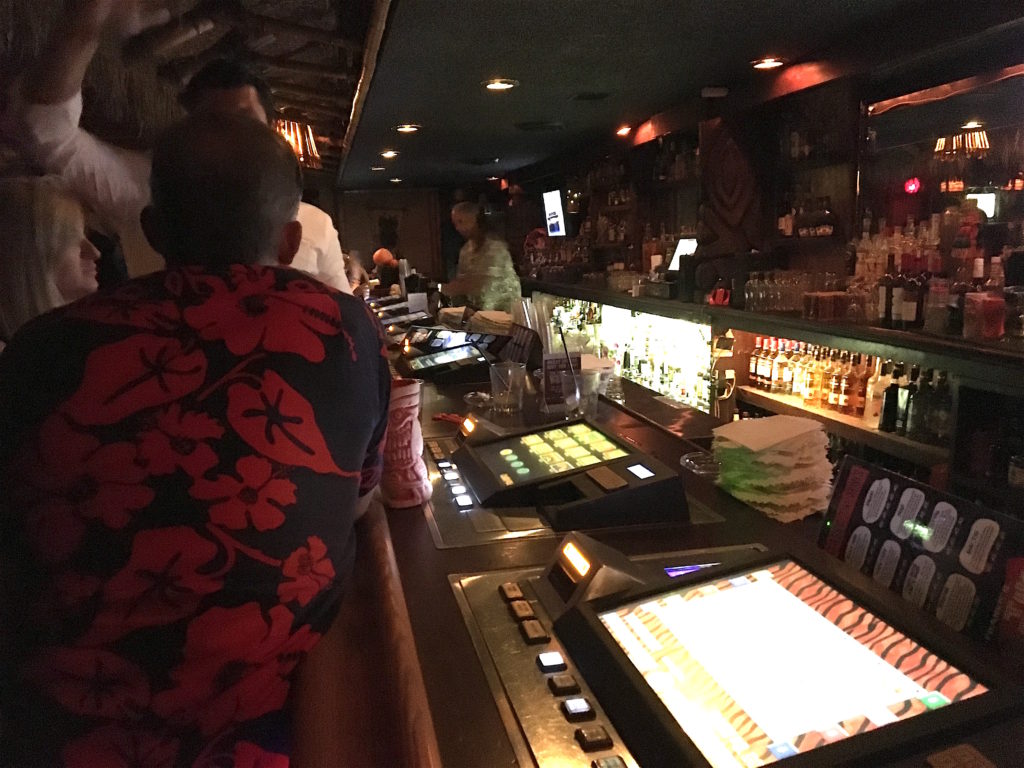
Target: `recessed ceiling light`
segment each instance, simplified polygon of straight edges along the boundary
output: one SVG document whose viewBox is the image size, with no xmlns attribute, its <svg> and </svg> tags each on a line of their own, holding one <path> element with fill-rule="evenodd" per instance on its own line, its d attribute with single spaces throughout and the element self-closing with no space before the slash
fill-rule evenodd
<svg viewBox="0 0 1024 768">
<path fill-rule="evenodd" d="M 621 136 L 619 137 L 624 137 L 629 135 L 631 131 L 631 126 L 627 125 L 623 125 L 616 130 L 616 135 Z"/>
<path fill-rule="evenodd" d="M 487 89 L 493 91 L 507 91 L 519 85 L 517 80 L 505 78 L 494 78 L 489 80 L 483 81 L 482 85 Z"/>
<path fill-rule="evenodd" d="M 754 68 L 760 70 L 768 70 L 784 66 L 785 63 L 783 59 L 776 57 L 766 57 L 761 59 L 751 62 Z"/>
<path fill-rule="evenodd" d="M 390 180 L 391 182 L 396 184 L 401 182 L 403 180 L 400 178 L 391 178 Z"/>
<path fill-rule="evenodd" d="M 381 157 L 387 159 L 392 159 L 398 156 L 399 153 L 395 150 L 391 149 L 387 149 L 380 153 Z"/>
<path fill-rule="evenodd" d="M 419 130 L 422 126 L 418 124 L 406 123 L 396 126 L 395 131 L 402 133 L 413 133 Z"/>
<path fill-rule="evenodd" d="M 961 130 L 968 130 L 979 129 L 983 127 L 983 123 L 975 119 L 971 119 L 966 123 L 961 126 Z"/>
<path fill-rule="evenodd" d="M 498 181 L 500 177 L 496 176 L 488 176 L 487 179 L 489 181 Z"/>
<path fill-rule="evenodd" d="M 373 166 L 369 169 L 374 172 L 382 172 L 386 170 L 387 169 L 383 166 Z"/>
</svg>

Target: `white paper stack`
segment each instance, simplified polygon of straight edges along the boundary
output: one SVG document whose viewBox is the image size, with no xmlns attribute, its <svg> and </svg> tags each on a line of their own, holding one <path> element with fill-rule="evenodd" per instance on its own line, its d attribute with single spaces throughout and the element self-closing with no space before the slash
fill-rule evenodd
<svg viewBox="0 0 1024 768">
<path fill-rule="evenodd" d="M 508 313 L 497 310 L 481 310 L 472 315 L 468 323 L 468 329 L 474 332 L 501 335 L 508 335 L 511 331 L 512 316 Z"/>
<path fill-rule="evenodd" d="M 733 422 L 714 430 L 713 450 L 720 465 L 718 484 L 735 497 L 781 522 L 792 522 L 827 508 L 831 492 L 832 467 L 827 457 L 828 439 L 820 423 L 813 420 L 792 416 L 774 416 L 767 418 Z"/>
</svg>

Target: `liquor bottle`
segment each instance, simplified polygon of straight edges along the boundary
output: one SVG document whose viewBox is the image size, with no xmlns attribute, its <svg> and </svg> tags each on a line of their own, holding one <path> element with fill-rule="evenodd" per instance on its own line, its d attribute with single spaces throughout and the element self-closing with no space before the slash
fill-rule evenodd
<svg viewBox="0 0 1024 768">
<path fill-rule="evenodd" d="M 962 336 L 963 328 L 965 297 L 971 288 L 971 277 L 970 268 L 965 260 L 957 260 L 955 277 L 949 288 L 948 319 L 946 332 L 953 335 Z"/>
<path fill-rule="evenodd" d="M 770 386 L 771 372 L 771 351 L 774 344 L 774 339 L 770 338 L 763 343 L 762 353 L 758 359 L 757 368 L 757 388 L 764 390 Z"/>
<path fill-rule="evenodd" d="M 913 254 L 904 254 L 903 272 L 904 280 L 902 294 L 901 327 L 905 329 L 913 329 L 919 326 L 919 311 L 921 307 L 923 282 L 914 262 L 915 258 Z"/>
<path fill-rule="evenodd" d="M 933 392 L 933 377 L 934 373 L 932 369 L 926 369 L 920 378 L 916 392 L 912 393 L 909 401 L 908 408 L 906 431 L 907 436 L 918 441 L 927 442 L 930 438 L 927 422 L 927 416 L 930 409 Z"/>
<path fill-rule="evenodd" d="M 887 328 L 893 328 L 893 313 L 894 289 L 897 279 L 897 274 L 895 264 L 895 253 L 890 251 L 887 260 L 886 272 L 878 282 L 878 319 L 881 326 Z"/>
<path fill-rule="evenodd" d="M 833 368 L 829 382 L 829 392 L 827 402 L 828 408 L 835 411 L 840 410 L 840 401 L 842 380 L 849 370 L 849 353 L 844 350 L 840 354 L 838 362 Z"/>
<path fill-rule="evenodd" d="M 822 370 L 824 366 L 824 348 L 819 348 L 816 353 L 814 359 L 807 365 L 804 377 L 803 393 L 804 405 L 817 406 L 820 400 L 822 381 Z"/>
<path fill-rule="evenodd" d="M 948 444 L 952 427 L 952 395 L 946 371 L 940 371 L 937 376 L 931 400 L 931 406 L 926 417 L 929 433 L 938 445 L 944 445 Z"/>
<path fill-rule="evenodd" d="M 865 361 L 860 373 L 852 399 L 852 411 L 855 416 L 863 418 L 865 413 L 867 399 L 868 383 L 870 378 L 877 370 L 872 361 L 872 357 L 868 356 Z"/>
<path fill-rule="evenodd" d="M 831 389 L 832 377 L 838 365 L 838 360 L 839 354 L 837 349 L 831 349 L 822 369 L 822 377 L 820 391 L 820 398 L 818 404 L 820 408 L 828 408 Z"/>
<path fill-rule="evenodd" d="M 896 433 L 902 435 L 906 435 L 907 429 L 907 421 L 909 414 L 909 405 L 910 401 L 916 394 L 918 390 L 918 380 L 920 371 L 919 366 L 913 365 L 910 370 L 909 374 L 906 378 L 906 384 L 901 384 L 898 396 L 898 408 L 896 426 Z"/>
<path fill-rule="evenodd" d="M 805 342 L 801 342 L 797 345 L 797 349 L 791 360 L 792 373 L 792 395 L 802 399 L 804 389 L 806 373 L 806 368 L 809 356 L 808 351 L 808 346 Z"/>
<path fill-rule="evenodd" d="M 789 358 L 787 350 L 787 339 L 779 339 L 777 345 L 777 351 L 773 358 L 772 363 L 770 392 L 784 394 L 785 380 L 789 364 Z"/>
<path fill-rule="evenodd" d="M 783 354 L 779 356 L 784 360 L 780 364 L 781 378 L 781 382 L 779 390 L 779 394 L 791 395 L 793 390 L 794 359 L 796 355 L 796 343 L 788 340 L 783 340 Z"/>
<path fill-rule="evenodd" d="M 748 379 L 749 386 L 758 387 L 757 363 L 762 351 L 762 346 L 763 340 L 761 336 L 757 336 L 755 346 L 749 358 Z"/>
<path fill-rule="evenodd" d="M 904 363 L 897 363 L 892 370 L 892 376 L 884 392 L 878 425 L 878 430 L 886 432 L 895 432 L 897 427 L 898 411 L 898 403 L 900 388 L 900 381 L 905 375 Z"/>
<path fill-rule="evenodd" d="M 864 373 L 862 367 L 862 359 L 860 353 L 853 353 L 849 367 L 844 373 L 840 381 L 838 404 L 838 410 L 844 414 L 854 414 L 857 394 L 864 379 Z"/>
<path fill-rule="evenodd" d="M 972 281 L 971 279 L 972 291 L 981 292 L 986 281 L 985 274 L 985 259 L 982 257 L 978 257 L 973 260 Z"/>
</svg>

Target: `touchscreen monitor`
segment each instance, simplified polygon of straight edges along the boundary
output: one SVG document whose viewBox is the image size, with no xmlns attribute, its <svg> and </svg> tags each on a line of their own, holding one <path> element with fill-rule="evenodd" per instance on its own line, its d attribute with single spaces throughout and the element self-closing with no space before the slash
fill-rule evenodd
<svg viewBox="0 0 1024 768">
<path fill-rule="evenodd" d="M 482 464 L 506 487 L 526 484 L 626 456 L 628 452 L 604 433 L 582 422 L 509 438 L 474 447 L 474 452 Z"/>
<path fill-rule="evenodd" d="M 408 364 L 411 370 L 417 371 L 462 360 L 476 359 L 481 362 L 487 361 L 473 345 L 466 345 L 428 354 L 409 360 Z"/>
<path fill-rule="evenodd" d="M 600 623 L 706 761 L 715 768 L 751 768 L 770 764 L 984 694 L 988 689 L 969 674 L 891 626 L 880 617 L 790 559 L 784 559 L 709 581 L 678 587 L 596 614 Z"/>
</svg>

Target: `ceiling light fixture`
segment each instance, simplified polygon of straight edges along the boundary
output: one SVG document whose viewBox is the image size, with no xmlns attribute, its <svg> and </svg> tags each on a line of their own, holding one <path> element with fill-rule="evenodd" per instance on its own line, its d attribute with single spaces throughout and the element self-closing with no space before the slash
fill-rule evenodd
<svg viewBox="0 0 1024 768">
<path fill-rule="evenodd" d="M 776 57 L 767 57 L 750 62 L 755 69 L 762 70 L 769 70 L 784 66 L 785 63 L 783 59 Z"/>
<path fill-rule="evenodd" d="M 961 126 L 961 130 L 971 130 L 978 129 L 983 127 L 983 123 L 975 119 L 971 119 L 966 123 Z"/>
<path fill-rule="evenodd" d="M 505 78 L 494 78 L 492 79 L 483 81 L 482 84 L 486 89 L 493 91 L 507 91 L 519 85 L 517 80 Z"/>
<path fill-rule="evenodd" d="M 616 134 L 620 137 L 624 137 L 628 136 L 631 132 L 632 128 L 628 125 L 622 125 L 616 130 Z"/>
<path fill-rule="evenodd" d="M 388 149 L 381 152 L 380 155 L 383 158 L 388 159 L 392 159 L 398 156 L 399 153 L 395 150 L 391 149 Z"/>
<path fill-rule="evenodd" d="M 382 172 L 386 170 L 387 169 L 383 166 L 371 166 L 370 170 L 374 172 Z"/>
<path fill-rule="evenodd" d="M 418 124 L 406 123 L 396 126 L 395 130 L 400 133 L 413 133 L 418 131 L 422 126 Z"/>
<path fill-rule="evenodd" d="M 488 176 L 487 179 L 489 181 L 498 181 L 500 177 L 496 176 Z"/>
<path fill-rule="evenodd" d="M 394 184 L 400 183 L 403 179 L 395 177 L 397 178 L 391 178 L 390 181 L 392 183 L 396 183 Z"/>
</svg>

